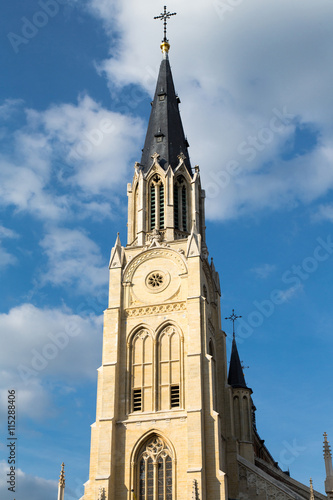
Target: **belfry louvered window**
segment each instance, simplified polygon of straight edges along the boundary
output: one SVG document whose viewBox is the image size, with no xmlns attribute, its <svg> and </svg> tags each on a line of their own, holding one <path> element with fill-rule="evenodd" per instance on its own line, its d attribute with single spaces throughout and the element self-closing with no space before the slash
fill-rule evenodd
<svg viewBox="0 0 333 500">
<path fill-rule="evenodd" d="M 161 229 L 164 228 L 164 186 L 165 185 L 161 184 L 159 186 L 159 199 L 160 197 L 159 210 L 160 214 L 159 221 L 159 225 Z"/>
<path fill-rule="evenodd" d="M 165 204 L 164 185 L 160 177 L 157 175 L 151 180 L 150 191 L 150 230 L 157 229 L 164 229 L 165 225 Z"/>
<path fill-rule="evenodd" d="M 188 231 L 188 221 L 187 223 L 188 215 L 188 210 L 187 189 L 186 182 L 183 176 L 179 176 L 176 180 L 174 187 L 174 225 L 175 229 L 186 232 Z"/>
<path fill-rule="evenodd" d="M 158 358 L 159 364 L 159 371 L 158 375 L 159 381 L 159 410 L 167 410 L 181 407 L 181 393 L 180 389 L 181 379 L 181 342 L 180 337 L 175 327 L 169 325 L 161 333 L 159 339 L 159 354 Z"/>
<path fill-rule="evenodd" d="M 186 189 L 185 185 L 183 185 L 182 190 L 182 219 L 183 231 L 187 231 L 187 202 Z"/>
<path fill-rule="evenodd" d="M 150 214 L 151 225 L 151 229 L 154 229 L 156 224 L 156 201 L 155 186 L 152 182 L 151 187 L 151 201 L 150 205 L 151 209 Z"/>
<path fill-rule="evenodd" d="M 179 229 L 179 212 L 178 193 L 178 184 L 175 184 L 174 189 L 174 223 L 175 229 Z"/>
</svg>

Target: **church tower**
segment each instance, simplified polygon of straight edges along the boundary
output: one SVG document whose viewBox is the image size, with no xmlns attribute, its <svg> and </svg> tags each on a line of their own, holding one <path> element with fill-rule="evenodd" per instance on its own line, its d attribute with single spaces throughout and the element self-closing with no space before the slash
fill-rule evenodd
<svg viewBox="0 0 333 500">
<path fill-rule="evenodd" d="M 231 398 L 227 382 L 225 334 L 221 330 L 219 278 L 213 263 L 209 263 L 205 234 L 204 191 L 201 186 L 199 167 L 192 169 L 188 153 L 188 143 L 184 133 L 168 55 L 170 45 L 165 36 L 161 46 L 162 58 L 145 142 L 140 163 L 136 163 L 133 180 L 128 186 L 128 237 L 126 247 L 122 246 L 119 235 L 111 252 L 109 302 L 104 318 L 103 347 L 103 362 L 98 374 L 97 413 L 92 429 L 89 481 L 85 485 L 84 500 L 103 498 L 107 500 L 161 500 L 228 499 L 226 479 L 227 441 L 231 433 Z M 170 14 L 165 11 L 161 16 L 165 21 Z"/>
<path fill-rule="evenodd" d="M 164 39 L 161 45 L 162 58 L 141 161 L 135 163 L 133 181 L 128 186 L 128 226 L 127 245 L 123 246 L 118 235 L 111 253 L 109 268 L 109 302 L 104 317 L 102 366 L 98 370 L 96 422 L 91 427 L 90 472 L 82 500 L 225 500 L 229 499 L 282 500 L 307 500 L 311 495 L 317 500 L 325 500 L 325 496 L 294 480 L 277 465 L 257 432 L 252 391 L 246 384 L 237 348 L 234 328 L 229 372 L 227 376 L 226 336 L 221 327 L 219 277 L 212 260 L 209 264 L 205 230 L 205 193 L 201 186 L 199 166 L 192 168 L 188 153 L 188 144 L 183 128 L 168 55 L 170 46 L 166 36 L 166 22 L 172 14 L 165 11 L 158 18 L 164 20 Z M 332 499 L 332 460 L 328 444 L 325 437 L 326 489 Z M 237 318 L 233 310 L 229 318 L 233 323 Z M 64 483 L 58 493 L 63 499 Z"/>
</svg>

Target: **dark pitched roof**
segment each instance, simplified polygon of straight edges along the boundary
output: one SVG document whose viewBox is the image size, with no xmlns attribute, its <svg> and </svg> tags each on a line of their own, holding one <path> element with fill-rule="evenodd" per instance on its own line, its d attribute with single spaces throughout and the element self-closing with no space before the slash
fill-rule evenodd
<svg viewBox="0 0 333 500">
<path fill-rule="evenodd" d="M 169 61 L 167 55 L 161 63 L 153 102 L 143 151 L 141 161 L 145 172 L 149 169 L 153 162 L 151 157 L 155 153 L 160 154 L 159 163 L 166 170 L 170 164 L 174 170 L 179 163 L 178 156 L 182 153 L 186 156 L 185 165 L 191 174 L 191 168 L 187 150 L 188 144 L 184 134 L 182 123 L 179 111 L 179 99 L 176 95 Z"/>
<path fill-rule="evenodd" d="M 236 343 L 235 336 L 232 342 L 232 349 L 229 368 L 228 380 L 228 384 L 236 388 L 247 388 L 244 375 L 239 356 Z"/>
</svg>

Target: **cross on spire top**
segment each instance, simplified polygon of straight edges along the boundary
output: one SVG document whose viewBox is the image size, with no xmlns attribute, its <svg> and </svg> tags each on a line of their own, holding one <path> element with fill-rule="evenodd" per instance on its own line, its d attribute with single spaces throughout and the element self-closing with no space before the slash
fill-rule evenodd
<svg viewBox="0 0 333 500">
<path fill-rule="evenodd" d="M 167 12 L 167 9 L 165 5 L 164 7 L 164 12 L 159 15 L 160 16 L 155 16 L 154 19 L 160 19 L 164 21 L 164 37 L 163 41 L 164 43 L 168 43 L 168 40 L 166 35 L 167 33 L 167 20 L 171 18 L 169 17 L 176 15 L 176 13 L 173 13 Z"/>
<path fill-rule="evenodd" d="M 243 316 L 238 316 L 234 313 L 234 309 L 232 309 L 232 314 L 228 317 L 224 318 L 227 320 L 227 319 L 232 321 L 233 325 L 233 338 L 235 338 L 235 331 L 234 326 L 235 322 L 237 319 L 242 317 Z"/>
</svg>

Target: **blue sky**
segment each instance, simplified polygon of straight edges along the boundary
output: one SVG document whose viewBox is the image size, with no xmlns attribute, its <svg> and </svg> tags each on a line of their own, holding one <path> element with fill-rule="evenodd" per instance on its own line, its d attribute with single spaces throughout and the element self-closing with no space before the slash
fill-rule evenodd
<svg viewBox="0 0 333 500">
<path fill-rule="evenodd" d="M 108 260 L 117 232 L 126 245 L 126 184 L 132 180 L 134 162 L 140 159 L 160 58 L 161 23 L 152 19 L 164 9 L 157 1 L 76 0 L 15 0 L 2 6 L 0 55 L 2 70 L 0 89 L 0 252 L 1 292 L 0 329 L 2 339 L 0 396 L 1 438 L 0 449 L 0 497 L 6 500 L 14 499 L 4 480 L 8 453 L 5 445 L 7 389 L 17 389 L 18 474 L 17 493 L 21 500 L 55 498 L 61 461 L 66 463 L 66 500 L 78 499 L 83 493 L 83 483 L 88 479 L 90 426 L 95 421 L 96 371 L 101 361 L 102 335 L 102 312 L 107 303 Z M 277 3 L 265 0 L 180 0 L 167 8 L 178 13 L 170 22 L 171 61 L 176 88 L 181 98 L 181 115 L 190 146 L 191 165 L 199 164 L 206 195 L 208 248 L 221 278 L 223 319 L 233 308 L 243 317 L 238 322 L 238 347 L 257 410 L 257 428 L 275 459 L 297 479 L 306 483 L 313 477 L 315 490 L 323 492 L 325 473 L 322 451 L 323 431 L 333 440 L 332 364 L 333 344 L 332 336 L 333 202 L 332 66 L 331 61 L 333 7 L 331 0 L 281 0 Z M 231 325 L 224 321 L 229 352 Z"/>
</svg>

